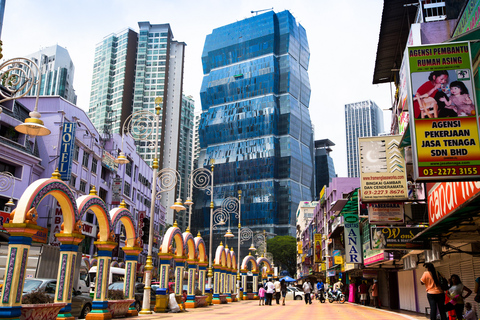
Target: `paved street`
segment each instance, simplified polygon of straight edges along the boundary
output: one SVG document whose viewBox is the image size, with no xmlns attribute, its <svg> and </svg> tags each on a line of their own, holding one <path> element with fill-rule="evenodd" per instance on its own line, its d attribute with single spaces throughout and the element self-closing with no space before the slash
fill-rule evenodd
<svg viewBox="0 0 480 320">
<path fill-rule="evenodd" d="M 225 305 L 218 305 L 205 308 L 188 309 L 188 312 L 176 313 L 157 314 L 146 316 L 141 316 L 129 319 L 157 319 L 170 318 L 203 320 L 220 319 L 228 319 L 245 320 L 256 319 L 260 320 L 273 319 L 297 320 L 316 319 L 320 316 L 324 319 L 333 320 L 349 319 L 362 320 L 381 320 L 420 319 L 424 320 L 426 316 L 422 316 L 415 314 L 400 314 L 395 312 L 356 305 L 347 303 L 343 304 L 333 303 L 320 304 L 317 300 L 311 305 L 307 305 L 302 301 L 287 301 L 287 306 L 273 304 L 272 306 L 258 306 L 258 301 L 243 301 L 236 303 L 232 303 Z"/>
</svg>

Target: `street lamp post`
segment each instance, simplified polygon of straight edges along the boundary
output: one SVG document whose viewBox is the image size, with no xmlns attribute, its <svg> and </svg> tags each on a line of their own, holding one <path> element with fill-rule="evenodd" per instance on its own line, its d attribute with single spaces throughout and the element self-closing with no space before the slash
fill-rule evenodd
<svg viewBox="0 0 480 320">
<path fill-rule="evenodd" d="M 159 165 L 158 154 L 160 130 L 160 117 L 161 105 L 164 100 L 160 97 L 155 98 L 155 114 L 147 110 L 138 111 L 133 113 L 125 120 L 122 131 L 123 134 L 129 134 L 141 141 L 145 141 L 151 145 L 153 144 L 154 154 L 154 158 L 152 166 L 153 169 L 150 214 L 151 221 L 149 227 L 149 235 L 148 252 L 145 267 L 145 282 L 142 309 L 139 314 L 151 314 L 150 307 L 150 297 L 153 262 L 152 258 L 154 217 L 155 205 L 155 200 L 161 199 L 161 193 L 172 190 L 179 179 L 179 175 L 176 170 L 167 168 L 158 171 Z M 122 150 L 115 162 L 126 165 L 129 161 Z M 181 199 L 177 199 L 173 207 L 177 211 L 185 209 L 181 204 Z M 161 183 L 161 189 L 157 194 L 157 178 Z M 122 149 L 123 147 L 123 137 L 122 139 Z"/>
</svg>

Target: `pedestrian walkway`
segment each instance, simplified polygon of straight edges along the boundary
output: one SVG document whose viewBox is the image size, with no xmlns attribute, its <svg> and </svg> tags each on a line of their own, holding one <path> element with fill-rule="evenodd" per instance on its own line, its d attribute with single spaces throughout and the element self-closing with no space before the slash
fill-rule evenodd
<svg viewBox="0 0 480 320">
<path fill-rule="evenodd" d="M 287 301 L 286 306 L 276 305 L 274 300 L 272 306 L 259 306 L 258 301 L 243 301 L 222 305 L 218 305 L 202 308 L 188 309 L 188 312 L 155 314 L 130 318 L 128 319 L 141 319 L 145 320 L 170 318 L 168 319 L 197 320 L 228 319 L 243 320 L 261 319 L 266 320 L 270 319 L 275 320 L 282 319 L 295 320 L 316 319 L 321 315 L 323 319 L 334 320 L 377 320 L 397 320 L 402 319 L 409 320 L 425 320 L 425 316 L 413 313 L 392 311 L 361 306 L 361 305 L 347 303 L 343 304 L 335 303 L 328 303 L 322 304 L 315 300 L 311 305 L 307 305 L 302 301 Z"/>
</svg>

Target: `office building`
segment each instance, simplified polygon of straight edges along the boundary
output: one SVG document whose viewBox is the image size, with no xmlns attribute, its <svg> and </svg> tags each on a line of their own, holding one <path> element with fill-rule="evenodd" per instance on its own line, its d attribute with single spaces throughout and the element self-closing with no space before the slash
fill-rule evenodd
<svg viewBox="0 0 480 320">
<path fill-rule="evenodd" d="M 40 70 L 41 75 L 39 96 L 60 96 L 69 101 L 75 104 L 77 99 L 73 85 L 75 67 L 66 48 L 56 45 L 54 45 L 40 50 L 34 53 L 24 56 L 36 63 Z M 35 84 L 28 95 L 34 97 L 37 93 L 38 87 Z M 26 69 L 27 74 L 30 72 Z"/>
<path fill-rule="evenodd" d="M 383 122 L 383 114 L 381 109 L 373 101 L 369 100 L 360 102 L 345 104 L 345 117 L 346 133 L 347 155 L 348 177 L 360 177 L 358 142 L 358 138 L 365 137 L 377 136 L 382 133 L 384 129 Z"/>
<path fill-rule="evenodd" d="M 296 212 L 299 201 L 312 198 L 314 187 L 313 147 L 312 126 L 309 113 L 310 87 L 308 76 L 309 48 L 305 30 L 288 11 L 277 13 L 271 11 L 215 29 L 206 38 L 202 58 L 204 76 L 200 94 L 202 110 L 199 132 L 200 144 L 199 166 L 209 167 L 210 159 L 215 160 L 214 178 L 214 208 L 219 207 L 223 199 L 230 196 L 237 197 L 238 190 L 242 190 L 242 205 L 241 224 L 252 229 L 278 235 L 295 235 Z M 201 201 L 196 200 L 195 225 L 204 234 L 208 232 L 209 224 L 210 196 L 205 194 Z M 217 228 L 213 245 L 225 240 L 221 235 L 226 228 Z M 237 227 L 238 219 L 232 216 L 231 226 Z"/>
<path fill-rule="evenodd" d="M 324 186 L 328 187 L 329 184 L 336 175 L 335 170 L 333 159 L 330 155 L 332 151 L 331 147 L 335 145 L 331 140 L 327 139 L 323 139 L 319 140 L 315 140 L 315 199 L 319 199 L 319 195 L 321 191 Z"/>
<path fill-rule="evenodd" d="M 155 112 L 155 97 L 162 97 L 163 101 L 160 121 L 159 162 L 160 168 L 180 169 L 178 155 L 181 148 L 180 143 L 180 132 L 181 128 L 183 72 L 185 43 L 173 40 L 173 34 L 169 24 L 159 24 L 153 25 L 148 22 L 139 22 L 139 34 L 130 29 L 108 36 L 97 46 L 95 60 L 90 103 L 89 116 L 102 133 L 107 136 L 113 133 L 120 133 L 123 124 L 132 112 L 148 110 Z M 155 157 L 154 150 L 148 142 L 138 140 L 138 136 L 134 136 L 137 140 L 137 151 L 147 163 L 152 164 Z M 163 193 L 161 200 L 163 205 L 168 209 L 179 195 L 175 193 L 184 187 L 177 185 L 177 189 Z M 173 224 L 175 219 L 173 210 L 167 209 L 166 223 Z M 182 182 L 187 182 L 188 176 L 182 176 Z"/>
</svg>

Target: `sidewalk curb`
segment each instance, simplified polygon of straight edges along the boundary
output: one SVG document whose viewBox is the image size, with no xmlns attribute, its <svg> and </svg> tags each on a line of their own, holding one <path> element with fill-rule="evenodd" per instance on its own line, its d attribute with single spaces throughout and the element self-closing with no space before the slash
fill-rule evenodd
<svg viewBox="0 0 480 320">
<path fill-rule="evenodd" d="M 375 310 L 377 310 L 393 314 L 401 316 L 407 319 L 414 320 L 419 320 L 416 318 L 412 317 L 408 315 L 403 314 L 394 312 L 392 311 L 379 308 L 375 308 Z M 372 308 L 367 306 L 356 304 L 357 303 L 346 302 L 346 303 L 357 306 L 370 309 Z"/>
</svg>

